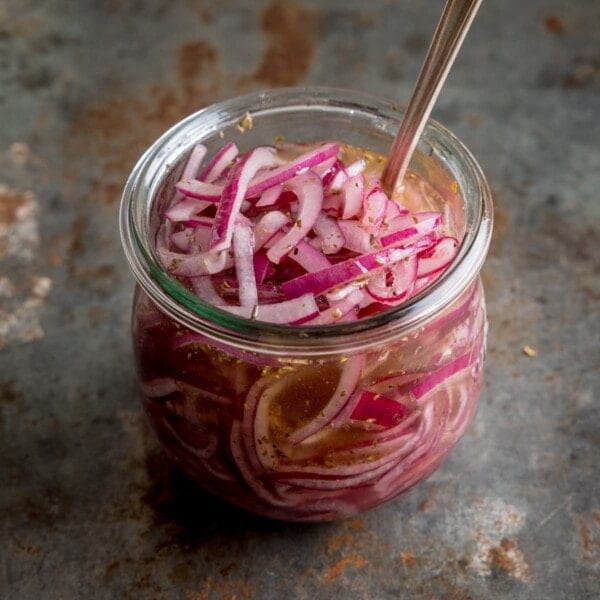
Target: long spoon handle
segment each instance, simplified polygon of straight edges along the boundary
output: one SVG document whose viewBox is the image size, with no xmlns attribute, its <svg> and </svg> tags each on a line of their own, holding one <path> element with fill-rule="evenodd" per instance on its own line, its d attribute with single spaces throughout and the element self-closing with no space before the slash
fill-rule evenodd
<svg viewBox="0 0 600 600">
<path fill-rule="evenodd" d="M 402 183 L 406 170 L 428 118 L 482 0 L 447 0 L 403 118 L 391 148 L 389 156 L 383 172 L 382 181 L 384 188 L 391 192 Z"/>
</svg>

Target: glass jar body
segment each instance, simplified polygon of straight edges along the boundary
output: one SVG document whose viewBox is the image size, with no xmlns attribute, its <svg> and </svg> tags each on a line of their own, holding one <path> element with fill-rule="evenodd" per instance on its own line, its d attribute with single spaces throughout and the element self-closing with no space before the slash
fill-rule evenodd
<svg viewBox="0 0 600 600">
<path fill-rule="evenodd" d="M 161 311 L 142 289 L 136 292 L 133 309 L 134 344 L 144 408 L 166 453 L 184 472 L 213 494 L 245 509 L 272 518 L 301 521 L 328 520 L 352 516 L 390 500 L 432 473 L 463 435 L 474 414 L 480 394 L 485 336 L 485 304 L 480 282 L 477 278 L 460 296 L 427 322 L 377 347 L 310 359 L 288 353 L 275 356 L 241 350 L 212 340 L 185 327 Z"/>
<path fill-rule="evenodd" d="M 491 198 L 485 180 L 472 156 L 453 135 L 435 122 L 427 125 L 409 169 L 436 191 L 429 204 L 415 210 L 435 210 L 444 215 L 452 235 L 461 241 L 457 256 L 442 275 L 408 302 L 364 319 L 322 327 L 281 326 L 237 317 L 202 302 L 166 271 L 155 251 L 157 230 L 191 149 L 197 142 L 206 145 L 210 156 L 227 141 L 235 142 L 242 152 L 284 137 L 288 142 L 312 144 L 333 139 L 380 154 L 387 152 L 401 118 L 393 104 L 357 92 L 319 88 L 276 90 L 227 101 L 191 115 L 154 143 L 134 168 L 125 189 L 121 206 L 121 231 L 125 252 L 138 284 L 133 303 L 133 338 L 141 392 L 146 412 L 167 454 L 182 470 L 216 496 L 260 515 L 284 520 L 319 521 L 352 516 L 390 500 L 433 472 L 463 435 L 474 414 L 481 390 L 486 325 L 484 299 L 479 274 L 489 245 L 492 217 Z"/>
</svg>

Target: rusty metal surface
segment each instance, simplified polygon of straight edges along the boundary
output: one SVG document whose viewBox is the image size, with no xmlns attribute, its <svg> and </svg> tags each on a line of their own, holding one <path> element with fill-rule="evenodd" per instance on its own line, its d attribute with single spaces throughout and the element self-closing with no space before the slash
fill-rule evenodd
<svg viewBox="0 0 600 600">
<path fill-rule="evenodd" d="M 128 323 L 132 281 L 120 249 L 116 221 L 119 192 L 136 157 L 163 130 L 189 112 L 214 101 L 262 87 L 311 83 L 351 87 L 406 101 L 441 3 L 393 0 L 311 2 L 307 0 L 129 1 L 4 0 L 0 5 L 0 593 L 2 599 L 141 598 L 194 600 L 266 598 L 428 599 L 592 599 L 600 596 L 600 503 L 599 320 L 600 58 L 597 33 L 600 5 L 597 1 L 505 1 L 485 3 L 433 114 L 457 133 L 478 157 L 489 179 L 498 206 L 495 238 L 484 275 L 489 305 L 490 331 L 486 386 L 476 421 L 449 461 L 429 480 L 395 502 L 356 519 L 336 524 L 297 526 L 263 521 L 218 504 L 169 469 L 144 421 L 134 393 Z"/>
</svg>

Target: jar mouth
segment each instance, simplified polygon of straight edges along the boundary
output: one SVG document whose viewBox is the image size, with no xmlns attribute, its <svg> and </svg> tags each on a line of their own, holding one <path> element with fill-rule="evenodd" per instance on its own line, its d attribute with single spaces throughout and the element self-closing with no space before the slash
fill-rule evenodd
<svg viewBox="0 0 600 600">
<path fill-rule="evenodd" d="M 163 312 L 187 327 L 210 338 L 252 351 L 279 354 L 287 348 L 296 355 L 314 356 L 349 351 L 358 346 L 362 349 L 380 344 L 390 337 L 409 333 L 458 297 L 478 275 L 488 250 L 492 231 L 492 203 L 490 190 L 478 163 L 462 142 L 440 123 L 430 119 L 423 133 L 413 160 L 436 160 L 446 168 L 456 183 L 464 206 L 464 231 L 457 255 L 441 276 L 418 294 L 398 306 L 356 321 L 315 326 L 282 325 L 242 318 L 206 303 L 186 288 L 164 268 L 156 252 L 153 235 L 157 226 L 156 199 L 194 145 L 212 140 L 213 145 L 238 136 L 241 146 L 251 144 L 254 134 L 244 136 L 236 128 L 242 118 L 249 112 L 257 130 L 266 119 L 297 119 L 296 128 L 310 128 L 309 114 L 330 118 L 332 124 L 350 119 L 358 125 L 345 131 L 335 139 L 351 144 L 364 128 L 386 154 L 402 118 L 395 103 L 362 92 L 326 87 L 298 87 L 264 91 L 235 98 L 202 109 L 177 123 L 150 146 L 132 170 L 124 189 L 120 209 L 120 233 L 127 260 L 137 282 Z M 303 139 L 289 139 L 295 142 L 310 141 Z"/>
</svg>

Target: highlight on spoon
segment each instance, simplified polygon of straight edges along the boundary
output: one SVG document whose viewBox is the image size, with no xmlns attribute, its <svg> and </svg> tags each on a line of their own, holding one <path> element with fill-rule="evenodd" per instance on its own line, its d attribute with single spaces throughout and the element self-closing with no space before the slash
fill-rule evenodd
<svg viewBox="0 0 600 600">
<path fill-rule="evenodd" d="M 437 98 L 479 7 L 483 0 L 447 0 L 433 37 L 403 118 L 391 148 L 382 176 L 382 185 L 391 194 L 401 185 L 414 151 Z"/>
</svg>

